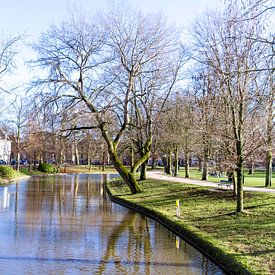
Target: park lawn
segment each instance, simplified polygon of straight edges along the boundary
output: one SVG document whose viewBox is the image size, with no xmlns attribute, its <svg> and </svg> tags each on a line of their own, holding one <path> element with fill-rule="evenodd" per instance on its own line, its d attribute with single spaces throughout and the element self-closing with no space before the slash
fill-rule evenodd
<svg viewBox="0 0 275 275">
<path fill-rule="evenodd" d="M 77 165 L 79 166 L 73 165 L 75 166 L 68 166 L 59 168 L 59 172 L 62 173 L 66 172 L 67 173 L 83 173 L 87 174 L 94 173 L 117 173 L 115 169 L 111 167 L 106 167 L 104 171 L 103 172 L 100 166 L 92 166 L 90 170 L 89 167 L 84 165 Z M 21 167 L 20 170 L 23 173 L 27 175 L 39 175 L 48 174 L 37 170 L 33 170 L 29 171 L 28 167 Z"/>
<path fill-rule="evenodd" d="M 249 175 L 247 170 L 245 170 L 244 175 L 244 186 L 254 187 L 265 188 L 265 171 L 261 170 L 256 170 L 254 174 L 253 175 Z M 190 171 L 190 179 L 192 179 L 201 180 L 202 174 L 203 173 L 196 168 L 191 168 Z M 211 176 L 209 174 L 208 181 L 213 182 L 217 182 L 217 183 L 221 180 L 227 180 L 227 177 L 220 177 L 222 178 Z M 267 188 L 275 189 L 275 172 L 273 172 L 272 176 L 273 182 L 273 186 Z M 183 168 L 181 168 L 179 172 L 179 177 L 184 177 L 185 173 Z"/>
<path fill-rule="evenodd" d="M 102 170 L 102 167 L 98 165 L 92 165 L 90 169 L 88 165 L 76 165 L 72 166 L 65 166 L 67 167 L 62 166 L 60 169 L 60 172 L 63 173 L 63 172 L 70 173 L 83 173 L 87 174 L 102 173 L 117 173 L 115 169 L 111 166 L 105 166 L 105 168 L 106 169 Z"/>
<path fill-rule="evenodd" d="M 140 182 L 143 192 L 139 194 L 130 195 L 128 187 L 124 183 L 114 182 L 108 184 L 113 195 L 119 195 L 119 197 L 157 212 L 196 234 L 222 250 L 235 259 L 253 273 L 258 274 L 270 274 L 274 272 L 275 262 L 275 194 L 271 194 L 244 192 L 245 214 L 235 214 L 236 204 L 230 191 L 219 191 L 203 187 L 179 183 L 151 180 L 152 179 Z M 177 219 L 175 200 L 180 198 L 181 210 L 181 217 Z"/>
</svg>

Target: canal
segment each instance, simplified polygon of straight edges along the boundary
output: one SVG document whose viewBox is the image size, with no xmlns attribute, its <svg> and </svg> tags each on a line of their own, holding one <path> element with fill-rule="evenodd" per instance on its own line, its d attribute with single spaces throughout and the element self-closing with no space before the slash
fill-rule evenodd
<svg viewBox="0 0 275 275">
<path fill-rule="evenodd" d="M 18 183 L 0 187 L 0 274 L 132 274 L 224 274 L 221 270 L 195 249 L 156 222 L 110 201 L 104 189 L 104 181 L 108 180 L 113 175 L 91 175 L 79 174 L 77 175 L 68 175 L 41 177 L 35 177 L 17 182 Z"/>
</svg>

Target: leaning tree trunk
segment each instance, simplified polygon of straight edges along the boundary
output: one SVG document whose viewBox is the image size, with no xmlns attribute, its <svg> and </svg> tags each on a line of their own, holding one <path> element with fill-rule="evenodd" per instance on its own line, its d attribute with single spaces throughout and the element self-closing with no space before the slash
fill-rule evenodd
<svg viewBox="0 0 275 275">
<path fill-rule="evenodd" d="M 102 132 L 104 138 L 107 144 L 110 157 L 115 168 L 124 181 L 128 186 L 132 194 L 141 193 L 142 191 L 135 177 L 135 172 L 130 171 L 124 166 L 122 162 L 119 158 L 117 152 L 116 147 L 114 143 L 109 136 L 107 132 L 103 129 Z"/>
<path fill-rule="evenodd" d="M 123 164 L 119 159 L 118 156 L 116 152 L 109 149 L 109 151 L 110 157 L 115 168 L 124 181 L 129 187 L 132 194 L 141 193 L 142 190 L 141 189 L 135 177 L 134 173 L 130 172 Z"/>
</svg>

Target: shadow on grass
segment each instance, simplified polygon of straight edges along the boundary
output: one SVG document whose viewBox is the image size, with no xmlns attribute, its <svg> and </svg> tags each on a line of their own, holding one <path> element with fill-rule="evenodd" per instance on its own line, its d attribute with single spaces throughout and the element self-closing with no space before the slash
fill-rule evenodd
<svg viewBox="0 0 275 275">
<path fill-rule="evenodd" d="M 275 203 L 266 203 L 268 204 L 264 204 L 249 206 L 245 207 L 245 210 L 249 209 L 253 209 L 263 207 L 274 205 L 275 205 Z"/>
<path fill-rule="evenodd" d="M 257 256 L 269 253 L 274 253 L 275 251 L 275 249 L 272 249 L 268 250 L 264 250 L 256 251 L 248 253 L 234 254 L 231 255 L 233 256 Z"/>
<path fill-rule="evenodd" d="M 234 211 L 232 212 L 224 213 L 212 216 L 205 217 L 199 218 L 192 220 L 193 222 L 197 221 L 201 221 L 209 219 L 213 219 L 218 218 L 232 216 L 236 216 L 236 211 Z"/>
</svg>

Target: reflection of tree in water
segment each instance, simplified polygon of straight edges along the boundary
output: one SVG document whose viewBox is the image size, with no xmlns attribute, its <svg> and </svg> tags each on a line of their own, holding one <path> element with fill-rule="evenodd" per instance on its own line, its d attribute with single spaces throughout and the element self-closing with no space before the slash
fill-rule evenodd
<svg viewBox="0 0 275 275">
<path fill-rule="evenodd" d="M 101 274 L 105 273 L 106 265 L 110 266 L 110 262 L 114 262 L 116 270 L 116 272 L 123 273 L 127 273 L 125 262 L 128 263 L 132 262 L 134 266 L 134 272 L 138 274 L 140 267 L 140 262 L 145 262 L 145 274 L 150 274 L 150 264 L 152 255 L 152 251 L 150 241 L 150 233 L 149 229 L 148 220 L 144 218 L 141 218 L 139 214 L 134 213 L 130 212 L 131 213 L 126 214 L 120 224 L 113 230 L 108 239 L 107 245 L 107 249 L 101 261 L 99 268 L 99 273 Z M 123 235 L 123 238 L 129 237 L 128 238 L 127 242 L 128 244 L 127 248 L 119 249 L 118 244 L 119 240 Z M 124 253 L 122 252 L 127 252 L 127 259 L 124 259 Z"/>
</svg>

